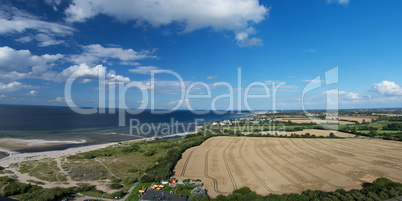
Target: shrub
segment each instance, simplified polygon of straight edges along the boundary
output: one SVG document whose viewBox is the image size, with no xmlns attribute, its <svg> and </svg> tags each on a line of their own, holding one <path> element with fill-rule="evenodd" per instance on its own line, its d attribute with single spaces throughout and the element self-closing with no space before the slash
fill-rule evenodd
<svg viewBox="0 0 402 201">
<path fill-rule="evenodd" d="M 143 155 L 148 157 L 151 156 L 152 156 L 156 153 L 155 150 L 151 150 L 144 152 L 144 154 Z"/>
<path fill-rule="evenodd" d="M 373 186 L 384 186 L 388 184 L 393 183 L 393 181 L 389 179 L 385 178 L 379 178 L 374 181 L 373 182 Z"/>
<path fill-rule="evenodd" d="M 9 184 L 4 187 L 3 191 L 3 195 L 7 197 L 9 196 L 21 194 L 28 192 L 32 187 L 32 185 L 31 184 L 27 184 L 16 182 L 10 182 Z"/>
<path fill-rule="evenodd" d="M 100 179 L 106 177 L 107 173 L 107 172 L 103 170 L 96 167 L 84 167 L 78 166 L 70 169 L 69 173 L 71 177 L 75 180 L 80 181 L 91 181 Z"/>
<path fill-rule="evenodd" d="M 118 189 L 124 186 L 120 185 L 122 184 L 116 183 L 114 183 L 110 185 L 110 188 L 113 189 Z"/>
</svg>

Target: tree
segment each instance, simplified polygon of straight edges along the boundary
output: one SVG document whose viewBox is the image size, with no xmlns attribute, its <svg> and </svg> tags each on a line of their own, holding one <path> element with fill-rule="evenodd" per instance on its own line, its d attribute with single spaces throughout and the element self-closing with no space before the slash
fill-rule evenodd
<svg viewBox="0 0 402 201">
<path fill-rule="evenodd" d="M 206 189 L 201 188 L 203 187 L 198 186 L 194 188 L 191 192 L 192 195 L 195 200 L 201 200 L 205 197 L 207 197 L 205 190 Z"/>
</svg>

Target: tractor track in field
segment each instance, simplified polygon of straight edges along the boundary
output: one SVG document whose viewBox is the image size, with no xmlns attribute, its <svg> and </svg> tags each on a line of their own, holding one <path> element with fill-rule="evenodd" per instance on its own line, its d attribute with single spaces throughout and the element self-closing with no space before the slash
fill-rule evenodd
<svg viewBox="0 0 402 201">
<path fill-rule="evenodd" d="M 246 140 L 246 139 L 245 137 L 241 144 L 239 151 L 240 156 L 241 158 L 244 162 L 248 168 L 254 175 L 259 181 L 263 186 L 264 188 L 270 192 L 274 192 L 258 175 L 248 162 L 246 161 L 243 155 L 241 150 L 243 149 L 244 143 Z"/>
<path fill-rule="evenodd" d="M 254 142 L 254 149 L 258 157 L 262 160 L 269 166 L 273 169 L 279 174 L 283 177 L 288 181 L 294 185 L 302 191 L 305 189 L 302 187 L 294 181 L 281 171 L 273 165 L 270 163 L 263 157 L 261 155 L 257 150 L 257 147 L 255 141 Z M 266 153 L 263 154 L 267 155 Z M 275 160 L 273 159 L 272 159 L 273 161 Z"/>
<path fill-rule="evenodd" d="M 311 158 L 306 158 L 306 156 L 302 154 L 298 154 L 294 152 L 289 149 L 287 149 L 287 150 L 296 155 L 300 156 L 300 158 L 302 158 L 307 161 L 313 164 L 315 164 L 319 165 L 324 168 L 332 171 L 349 178 L 353 179 L 357 179 L 357 180 L 362 183 L 366 182 L 364 181 L 363 180 L 352 177 L 344 173 L 334 169 L 326 166 L 322 164 L 318 164 L 311 159 L 312 158 L 316 158 L 313 156 L 313 157 L 309 155 Z M 304 149 L 300 147 L 300 146 L 293 142 L 293 140 L 289 139 L 291 142 L 301 149 Z M 282 143 L 280 140 L 279 142 L 282 144 Z"/>
<path fill-rule="evenodd" d="M 205 177 L 211 179 L 213 181 L 214 187 L 214 191 L 220 194 L 225 193 L 220 191 L 219 192 L 218 185 L 218 181 L 214 178 L 209 176 L 208 173 L 208 158 L 209 152 L 213 149 L 217 147 L 215 146 L 216 147 L 211 147 L 205 154 L 205 158 L 204 175 Z M 221 139 L 217 144 L 217 145 L 221 143 L 224 139 Z"/>
<path fill-rule="evenodd" d="M 354 180 L 358 181 L 362 183 L 363 183 L 367 182 L 359 178 L 351 176 L 342 172 L 327 166 L 323 165 L 320 165 L 323 167 L 337 173 L 346 176 L 344 177 L 348 177 Z M 289 140 L 299 148 L 311 153 L 313 151 L 308 150 L 297 144 L 292 140 Z M 339 161 L 337 162 L 354 168 L 356 168 L 362 170 L 367 171 L 367 170 L 345 163 Z M 309 156 L 314 158 L 313 156 L 309 155 Z M 320 153 L 325 156 L 327 155 Z M 314 162 L 312 161 L 310 160 L 310 162 Z"/>
<path fill-rule="evenodd" d="M 317 176 L 310 172 L 305 170 L 299 166 L 296 165 L 284 157 L 279 154 L 277 149 L 276 151 L 273 152 L 277 153 L 277 157 L 278 156 L 282 159 L 298 169 L 310 176 L 314 178 L 323 183 L 328 184 L 328 185 L 336 188 L 340 188 L 340 186 L 338 186 L 324 179 Z M 282 142 L 280 142 L 281 146 L 289 152 L 292 152 L 282 144 Z M 272 149 L 270 148 L 270 150 L 274 150 Z M 307 159 L 302 158 L 305 160 Z"/>
<path fill-rule="evenodd" d="M 192 150 L 186 159 L 186 160 L 183 166 L 182 173 L 181 171 L 181 176 L 184 176 L 185 174 L 186 169 L 189 162 L 193 153 L 196 151 L 194 150 L 198 150 L 196 148 Z"/>
<path fill-rule="evenodd" d="M 226 152 L 227 150 L 234 141 L 235 140 L 232 140 L 229 145 L 225 148 L 222 154 L 224 161 L 226 169 L 228 173 L 233 186 L 233 189 L 237 189 L 238 188 L 234 178 L 231 170 L 230 169 L 226 156 Z"/>
<path fill-rule="evenodd" d="M 190 160 L 193 153 L 197 150 L 198 150 L 199 146 L 195 147 L 194 148 L 187 157 L 182 169 L 181 174 L 181 176 L 184 176 L 185 172 L 187 168 L 187 166 Z M 209 140 L 204 146 L 208 146 L 211 142 L 213 140 Z"/>
<path fill-rule="evenodd" d="M 364 156 L 366 156 L 373 157 L 379 159 L 380 159 L 382 158 L 378 156 L 370 153 L 357 153 Z M 334 146 L 323 142 L 324 141 L 316 141 L 317 143 L 322 144 L 326 146 L 332 147 L 335 148 Z M 402 160 L 396 161 L 395 161 L 391 159 L 392 162 L 398 163 L 402 163 Z M 372 162 L 366 161 L 356 157 L 357 160 L 359 160 L 370 163 Z M 330 152 L 334 154 L 335 154 L 337 153 L 329 150 L 327 151 Z M 367 150 L 364 151 L 367 152 Z M 388 158 L 387 160 L 389 160 Z"/>
</svg>

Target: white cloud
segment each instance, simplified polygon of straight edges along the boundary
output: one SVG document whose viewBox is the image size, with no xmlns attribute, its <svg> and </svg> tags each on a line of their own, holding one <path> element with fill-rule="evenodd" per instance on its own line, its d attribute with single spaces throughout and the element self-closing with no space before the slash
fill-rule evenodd
<svg viewBox="0 0 402 201">
<path fill-rule="evenodd" d="M 38 41 L 40 46 L 45 46 L 54 45 L 62 43 L 62 41 L 55 38 L 59 37 L 63 37 L 67 36 L 72 35 L 75 29 L 69 26 L 57 23 L 44 21 L 37 17 L 25 11 L 20 10 L 14 7 L 2 5 L 0 8 L 0 35 L 8 34 L 12 34 L 18 36 L 22 34 L 30 33 L 36 35 L 35 37 L 30 36 L 20 37 L 16 41 L 23 42 L 29 42 L 35 39 Z M 48 39 L 51 42 L 47 42 Z"/>
<path fill-rule="evenodd" d="M 7 97 L 7 96 L 3 94 L 1 95 L 0 96 L 0 100 Z"/>
<path fill-rule="evenodd" d="M 216 79 L 217 78 L 216 74 L 215 76 L 208 76 L 207 78 L 208 80 L 212 79 Z"/>
<path fill-rule="evenodd" d="M 337 3 L 343 5 L 348 5 L 349 4 L 349 0 L 327 0 L 327 3 Z"/>
<path fill-rule="evenodd" d="M 44 79 L 49 78 L 49 80 L 58 81 L 56 82 L 61 82 L 65 81 L 74 73 L 79 76 L 79 78 L 83 83 L 99 79 L 99 75 L 106 78 L 106 82 L 122 82 L 126 83 L 130 82 L 130 78 L 119 75 L 115 75 L 114 73 L 107 72 L 107 67 L 106 67 L 102 65 L 98 65 L 94 67 L 91 67 L 86 64 L 81 64 L 79 65 L 74 65 L 69 67 L 65 69 L 61 72 L 60 73 L 54 72 L 48 72 L 48 75 L 44 76 Z"/>
<path fill-rule="evenodd" d="M 7 81 L 13 81 L 26 78 L 34 78 L 59 82 L 66 81 L 73 73 L 77 72 L 81 74 L 80 80 L 86 82 L 98 79 L 99 75 L 106 76 L 106 82 L 130 82 L 130 79 L 126 77 L 112 73 L 107 73 L 107 68 L 101 64 L 91 68 L 88 64 L 73 65 L 61 71 L 62 72 L 52 71 L 51 69 L 55 62 L 65 57 L 61 54 L 53 55 L 46 54 L 41 56 L 32 55 L 29 50 L 17 50 L 7 47 L 0 47 L 0 80 Z M 121 58 L 129 58 L 131 57 L 122 55 Z"/>
<path fill-rule="evenodd" d="M 43 47 L 47 46 L 56 45 L 64 43 L 64 41 L 62 40 L 58 40 L 53 38 L 48 35 L 40 33 L 35 36 L 35 38 L 39 43 L 38 45 Z"/>
<path fill-rule="evenodd" d="M 157 57 L 152 55 L 156 50 L 149 51 L 145 50 L 138 52 L 132 49 L 125 49 L 117 47 L 104 47 L 98 44 L 91 44 L 93 45 L 83 46 L 83 53 L 79 55 L 71 55 L 70 60 L 77 64 L 85 63 L 90 64 L 98 62 L 105 62 L 109 59 L 117 59 L 122 62 L 119 64 L 128 65 L 138 65 L 139 63 L 133 61 L 149 58 L 155 58 Z"/>
<path fill-rule="evenodd" d="M 253 25 L 263 21 L 268 14 L 269 9 L 260 4 L 258 0 L 194 0 L 190 2 L 179 0 L 149 0 L 145 1 L 139 0 L 122 0 L 118 1 L 100 0 L 73 0 L 72 4 L 65 10 L 68 22 L 81 22 L 94 17 L 100 14 L 104 14 L 113 17 L 122 22 L 132 21 L 136 21 L 135 24 L 139 25 L 148 23 L 154 27 L 176 23 L 184 27 L 183 32 L 185 33 L 204 28 L 211 28 L 217 31 L 228 30 L 234 32 L 236 39 L 240 46 L 261 45 L 262 43 L 261 39 L 255 38 L 249 39 L 251 34 L 256 34 Z"/>
<path fill-rule="evenodd" d="M 54 62 L 64 57 L 60 54 L 52 55 L 47 54 L 40 56 L 30 54 L 32 53 L 28 50 L 16 50 L 6 46 L 4 47 L 0 47 L 0 80 L 8 81 L 12 81 L 21 79 L 29 77 L 33 78 L 42 76 L 43 73 L 47 71 L 52 67 Z"/>
<path fill-rule="evenodd" d="M 402 95 L 402 87 L 397 84 L 394 82 L 385 80 L 380 83 L 378 83 L 374 84 L 372 88 L 371 87 L 371 91 L 377 92 L 384 95 L 394 96 L 398 95 Z"/>
<path fill-rule="evenodd" d="M 35 88 L 34 86 L 28 85 L 18 82 L 14 82 L 6 83 L 0 82 L 0 92 L 11 92 L 26 88 Z"/>
<path fill-rule="evenodd" d="M 159 69 L 158 67 L 154 66 L 139 66 L 141 67 L 137 67 L 134 69 L 129 69 L 129 72 L 140 74 L 151 74 L 151 72 L 155 73 L 159 73 L 163 72 L 163 69 Z"/>
<path fill-rule="evenodd" d="M 31 90 L 31 91 L 26 94 L 26 95 L 31 96 L 36 96 L 38 92 L 37 90 Z"/>
<path fill-rule="evenodd" d="M 49 5 L 51 5 L 54 11 L 58 11 L 58 7 L 61 3 L 61 0 L 45 0 L 45 4 L 46 3 Z"/>
<path fill-rule="evenodd" d="M 254 37 L 250 39 L 246 38 L 241 40 L 238 40 L 237 44 L 241 47 L 258 46 L 262 46 L 263 44 L 262 39 Z"/>
<path fill-rule="evenodd" d="M 346 99 L 353 100 L 358 100 L 364 98 L 359 94 L 361 93 L 356 92 L 358 93 L 352 92 L 350 92 L 346 94 Z"/>
<path fill-rule="evenodd" d="M 66 101 L 65 97 L 57 97 L 57 98 L 49 100 L 48 102 L 62 103 L 66 102 Z"/>
</svg>

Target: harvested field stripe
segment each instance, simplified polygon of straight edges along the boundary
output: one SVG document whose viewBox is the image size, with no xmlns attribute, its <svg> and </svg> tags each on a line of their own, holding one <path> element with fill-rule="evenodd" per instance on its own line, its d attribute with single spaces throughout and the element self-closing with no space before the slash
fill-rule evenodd
<svg viewBox="0 0 402 201">
<path fill-rule="evenodd" d="M 208 158 L 209 152 L 213 149 L 218 147 L 216 145 L 215 147 L 211 147 L 210 150 L 209 148 L 205 155 L 205 161 L 204 172 L 204 176 L 212 180 L 214 184 L 214 191 L 220 194 L 226 193 L 224 192 L 219 191 L 218 187 L 218 183 L 216 179 L 212 177 L 211 178 L 208 174 Z M 217 144 L 217 145 L 221 143 L 224 139 L 221 139 Z"/>
<path fill-rule="evenodd" d="M 358 169 L 365 171 L 367 171 L 367 169 L 361 168 L 358 166 L 353 165 L 343 162 L 339 161 L 340 164 L 342 164 Z M 323 150 L 327 152 L 330 152 L 328 151 L 321 148 L 319 148 L 316 146 L 315 146 L 309 142 L 307 142 L 304 138 L 303 140 L 304 142 L 310 145 L 314 148 L 318 150 Z M 355 157 L 352 159 L 357 160 L 370 164 L 372 164 L 372 162 L 370 161 L 368 161 Z M 394 180 L 398 180 L 399 179 L 391 176 L 386 176 L 389 178 Z M 311 153 L 316 153 L 316 151 L 311 149 L 310 148 L 311 152 L 310 150 Z M 400 168 L 396 167 L 392 168 L 395 169 L 400 170 Z M 336 155 L 337 154 L 331 152 L 329 153 L 334 154 Z M 317 151 L 321 153 L 323 152 L 321 151 Z"/>
<path fill-rule="evenodd" d="M 254 143 L 254 149 L 258 157 L 262 160 L 269 166 L 273 169 L 288 181 L 294 185 L 298 188 L 299 188 L 300 192 L 301 191 L 305 190 L 301 186 L 291 179 L 285 174 L 273 165 L 270 163 L 263 157 L 261 155 L 257 150 L 257 147 L 255 141 L 253 141 Z M 265 152 L 264 155 L 267 155 Z M 260 149 L 261 151 L 261 148 Z"/>
<path fill-rule="evenodd" d="M 273 190 L 269 188 L 267 184 L 263 181 L 253 169 L 250 164 L 246 161 L 243 155 L 241 150 L 242 150 L 244 143 L 245 142 L 247 138 L 244 138 L 244 139 L 241 144 L 241 146 L 239 150 L 240 157 L 241 157 L 244 162 L 250 170 L 254 175 L 260 182 L 264 187 L 264 188 L 270 192 L 274 192 Z"/>
<path fill-rule="evenodd" d="M 369 147 L 377 149 L 380 151 L 383 151 L 385 147 L 383 146 L 377 147 L 379 146 L 371 146 L 367 145 L 363 146 L 360 145 L 350 141 L 346 141 L 345 143 L 350 145 L 353 146 L 361 147 L 363 149 L 368 149 L 368 147 L 370 151 L 370 148 Z M 399 150 L 400 149 L 397 149 L 395 150 Z M 396 149 L 394 148 L 393 148 L 391 149 Z M 400 150 L 401 151 L 402 151 L 402 149 Z"/>
<path fill-rule="evenodd" d="M 295 167 L 312 177 L 316 179 L 333 187 L 337 188 L 341 188 L 341 187 L 334 184 L 333 184 L 325 179 L 324 179 L 313 174 L 312 173 L 305 170 L 301 167 L 296 165 L 292 162 L 286 159 L 285 157 L 281 156 L 281 153 L 278 153 L 277 149 L 276 151 L 274 151 L 277 155 L 275 156 L 278 156 L 289 164 Z M 286 148 L 280 141 L 281 146 L 289 152 L 292 152 L 287 148 Z M 270 148 L 270 146 L 267 146 L 271 149 L 269 150 L 274 150 Z M 305 160 L 307 159 L 302 158 Z"/>
<path fill-rule="evenodd" d="M 370 151 L 365 149 L 364 152 L 365 153 L 359 152 L 352 152 L 355 154 L 360 154 L 360 155 L 373 157 L 379 159 L 381 159 L 381 157 L 377 155 L 373 154 L 366 153 Z M 324 140 L 320 140 L 322 141 L 315 141 L 329 147 L 333 147 L 335 150 L 338 148 L 328 143 L 324 143 Z M 391 161 L 393 162 L 400 163 L 402 163 L 402 160 L 398 159 L 400 160 L 394 158 L 395 160 L 390 159 L 386 159 Z M 343 144 L 340 143 L 336 143 L 341 145 Z M 346 146 L 349 147 L 350 149 L 350 146 Z M 398 161 L 395 161 L 396 159 Z M 349 149 L 348 151 L 350 151 Z"/>
<path fill-rule="evenodd" d="M 332 171 L 349 178 L 358 180 L 358 181 L 362 183 L 366 182 L 362 180 L 357 178 L 352 178 L 354 177 L 349 176 L 346 174 L 335 169 L 329 167 L 322 164 L 321 165 L 321 166 Z M 291 139 L 288 140 L 290 141 L 294 144 L 300 149 L 306 150 L 306 149 L 302 147 L 297 144 Z M 308 161 L 312 163 L 314 163 L 314 161 L 309 159 L 305 159 L 307 158 L 304 156 L 299 156 L 301 157 Z M 315 157 L 310 155 L 309 155 L 311 157 Z"/>
<path fill-rule="evenodd" d="M 368 171 L 367 169 L 361 168 L 358 166 L 353 165 L 340 161 L 338 161 L 338 163 L 351 167 L 364 171 Z M 315 154 L 317 151 L 310 149 L 307 150 L 307 148 L 301 148 L 311 153 Z M 302 141 L 314 147 L 314 145 L 313 145 L 305 140 L 306 139 L 302 139 Z M 361 159 L 355 158 L 353 159 L 358 160 L 366 162 L 370 164 L 371 164 L 371 162 L 365 161 Z M 390 176 L 386 176 L 389 178 L 394 180 L 398 180 L 397 178 Z M 354 178 L 354 179 L 358 180 L 363 183 L 366 181 L 360 179 Z M 316 149 L 323 150 L 325 151 L 326 150 L 315 147 Z M 321 152 L 323 151 L 318 151 L 322 154 L 324 155 L 326 155 Z"/>
<path fill-rule="evenodd" d="M 232 140 L 229 145 L 225 148 L 222 154 L 224 160 L 225 166 L 231 180 L 233 187 L 233 189 L 237 189 L 238 188 L 233 176 L 233 175 L 229 167 L 229 165 L 227 161 L 226 154 L 227 149 L 228 149 L 233 142 L 235 140 Z"/>
<path fill-rule="evenodd" d="M 181 176 L 184 176 L 187 166 L 190 160 L 192 155 L 196 149 L 193 149 L 188 156 L 186 160 L 184 165 L 183 166 L 182 173 L 181 171 Z"/>
</svg>

